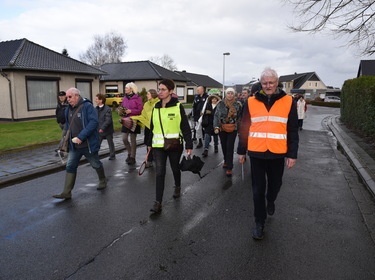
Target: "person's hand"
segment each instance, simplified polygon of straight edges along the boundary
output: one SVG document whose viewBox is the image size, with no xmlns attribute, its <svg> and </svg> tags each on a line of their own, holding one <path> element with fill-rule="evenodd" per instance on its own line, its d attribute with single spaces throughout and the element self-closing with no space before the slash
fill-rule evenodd
<svg viewBox="0 0 375 280">
<path fill-rule="evenodd" d="M 147 146 L 147 150 L 148 152 L 153 148 L 151 146 Z"/>
<path fill-rule="evenodd" d="M 103 129 L 99 129 L 99 133 L 103 133 L 104 132 Z"/>
<path fill-rule="evenodd" d="M 211 110 L 207 110 L 206 109 L 205 114 L 211 114 L 212 113 Z"/>
<path fill-rule="evenodd" d="M 246 155 L 238 155 L 239 162 L 242 164 L 246 161 Z"/>
<path fill-rule="evenodd" d="M 73 143 L 77 144 L 81 144 L 82 143 L 82 139 L 81 141 L 78 137 L 74 137 L 72 140 Z"/>
<path fill-rule="evenodd" d="M 218 134 L 220 132 L 220 128 L 219 127 L 215 127 L 214 132 L 216 134 Z"/>
<path fill-rule="evenodd" d="M 186 153 L 190 156 L 192 155 L 192 149 L 186 149 Z"/>
<path fill-rule="evenodd" d="M 131 113 L 132 111 L 129 109 L 128 108 L 125 112 L 127 115 Z"/>
<path fill-rule="evenodd" d="M 297 159 L 287 158 L 286 159 L 286 167 L 289 169 L 293 167 L 296 163 Z"/>
</svg>

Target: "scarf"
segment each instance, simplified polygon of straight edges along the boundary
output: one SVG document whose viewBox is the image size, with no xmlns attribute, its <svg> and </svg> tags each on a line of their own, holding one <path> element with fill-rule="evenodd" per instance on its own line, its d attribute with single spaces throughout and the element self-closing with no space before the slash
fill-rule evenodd
<svg viewBox="0 0 375 280">
<path fill-rule="evenodd" d="M 125 94 L 125 95 L 129 101 L 135 94 L 136 93 L 132 93 L 130 94 Z"/>
<path fill-rule="evenodd" d="M 234 106 L 234 104 L 236 101 L 234 97 L 232 100 L 225 99 L 224 98 L 225 105 L 228 109 L 228 114 L 226 120 L 226 121 L 228 124 L 230 119 L 231 119 L 235 120 L 237 112 L 237 111 Z"/>
</svg>

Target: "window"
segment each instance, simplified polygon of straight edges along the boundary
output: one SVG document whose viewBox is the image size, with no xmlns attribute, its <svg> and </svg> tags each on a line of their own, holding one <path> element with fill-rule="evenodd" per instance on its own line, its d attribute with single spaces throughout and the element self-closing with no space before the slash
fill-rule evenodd
<svg viewBox="0 0 375 280">
<path fill-rule="evenodd" d="M 184 99 L 184 87 L 178 86 L 176 87 L 178 98 L 179 99 Z"/>
<path fill-rule="evenodd" d="M 87 99 L 91 100 L 91 82 L 89 81 L 77 81 L 76 84 L 77 89 L 79 89 L 83 98 L 87 98 Z"/>
<path fill-rule="evenodd" d="M 106 86 L 106 93 L 117 93 L 118 91 L 118 86 L 116 85 L 112 85 L 114 86 Z"/>
<path fill-rule="evenodd" d="M 58 79 L 45 78 L 41 77 L 26 77 L 26 86 L 27 94 L 28 110 L 30 111 L 37 110 L 41 110 L 52 109 L 56 108 L 57 101 L 58 85 Z"/>
</svg>

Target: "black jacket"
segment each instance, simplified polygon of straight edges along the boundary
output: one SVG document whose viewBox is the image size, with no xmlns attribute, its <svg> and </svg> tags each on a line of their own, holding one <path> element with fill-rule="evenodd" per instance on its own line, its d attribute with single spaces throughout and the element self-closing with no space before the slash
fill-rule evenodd
<svg viewBox="0 0 375 280">
<path fill-rule="evenodd" d="M 100 108 L 98 105 L 96 108 L 98 115 L 99 125 L 98 130 L 102 129 L 103 131 L 104 132 L 98 134 L 101 136 L 104 136 L 115 133 L 114 132 L 114 130 L 112 116 L 112 111 L 110 107 L 106 105 L 104 105 L 104 106 Z"/>
<path fill-rule="evenodd" d="M 198 94 L 195 95 L 193 103 L 192 112 L 192 116 L 193 114 L 194 121 L 198 121 L 199 117 L 200 119 L 202 109 L 207 98 L 208 98 L 208 94 L 206 93 L 205 93 L 201 96 Z"/>
<path fill-rule="evenodd" d="M 183 138 L 185 142 L 185 149 L 193 149 L 193 145 L 191 129 L 188 119 L 186 115 L 185 110 L 182 104 L 180 104 L 180 111 L 181 117 L 180 130 L 183 136 Z M 152 112 L 151 118 L 150 129 L 151 133 L 146 141 L 147 146 L 152 146 L 153 130 L 153 114 Z M 179 102 L 177 98 L 172 97 L 170 101 L 166 104 L 166 107 L 169 107 L 176 106 Z M 156 103 L 154 108 L 161 108 L 162 106 L 162 101 L 160 101 Z"/>
<path fill-rule="evenodd" d="M 65 124 L 66 120 L 65 119 L 65 110 L 68 106 L 69 105 L 67 101 L 66 101 L 63 103 L 62 103 L 59 101 L 56 108 L 56 111 L 55 111 L 57 123 L 61 124 Z"/>
<path fill-rule="evenodd" d="M 249 151 L 247 147 L 248 139 L 249 128 L 251 123 L 247 100 L 246 100 L 243 107 L 242 118 L 240 127 L 239 132 L 239 139 L 237 151 L 238 155 L 244 155 L 248 151 L 248 156 L 252 157 L 264 159 L 273 159 L 286 157 L 295 159 L 297 158 L 299 138 L 298 131 L 298 118 L 297 113 L 296 104 L 294 100 L 292 102 L 291 109 L 288 116 L 287 129 L 287 144 L 288 150 L 286 154 L 277 154 L 273 153 L 268 150 L 265 152 L 257 152 Z M 279 93 L 272 94 L 269 99 L 267 95 L 258 92 L 255 94 L 255 98 L 260 101 L 263 102 L 267 109 L 269 111 L 275 102 L 287 94 L 283 91 L 279 89 Z"/>
</svg>

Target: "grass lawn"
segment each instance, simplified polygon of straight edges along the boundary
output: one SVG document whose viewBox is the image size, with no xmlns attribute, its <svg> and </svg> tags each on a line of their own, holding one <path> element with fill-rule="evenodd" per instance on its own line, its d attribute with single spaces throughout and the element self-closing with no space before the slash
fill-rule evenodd
<svg viewBox="0 0 375 280">
<path fill-rule="evenodd" d="M 38 144 L 55 141 L 58 142 L 61 138 L 61 130 L 57 123 L 55 118 L 51 119 L 31 121 L 18 122 L 0 123 L 0 134 L 2 139 L 0 142 L 0 151 Z M 112 112 L 113 121 L 115 130 L 121 130 L 121 125 L 118 121 L 119 117 L 120 118 L 116 112 Z"/>
<path fill-rule="evenodd" d="M 45 143 L 50 142 L 54 142 L 58 143 L 61 138 L 61 130 L 57 123 L 55 118 L 51 119 L 31 121 L 16 122 L 0 123 L 0 133 L 1 137 L 0 146 L 0 151 Z M 121 125 L 118 120 L 120 119 L 116 111 L 112 111 L 113 122 L 115 131 L 121 131 Z M 184 108 L 192 108 L 191 104 L 184 104 Z"/>
</svg>

